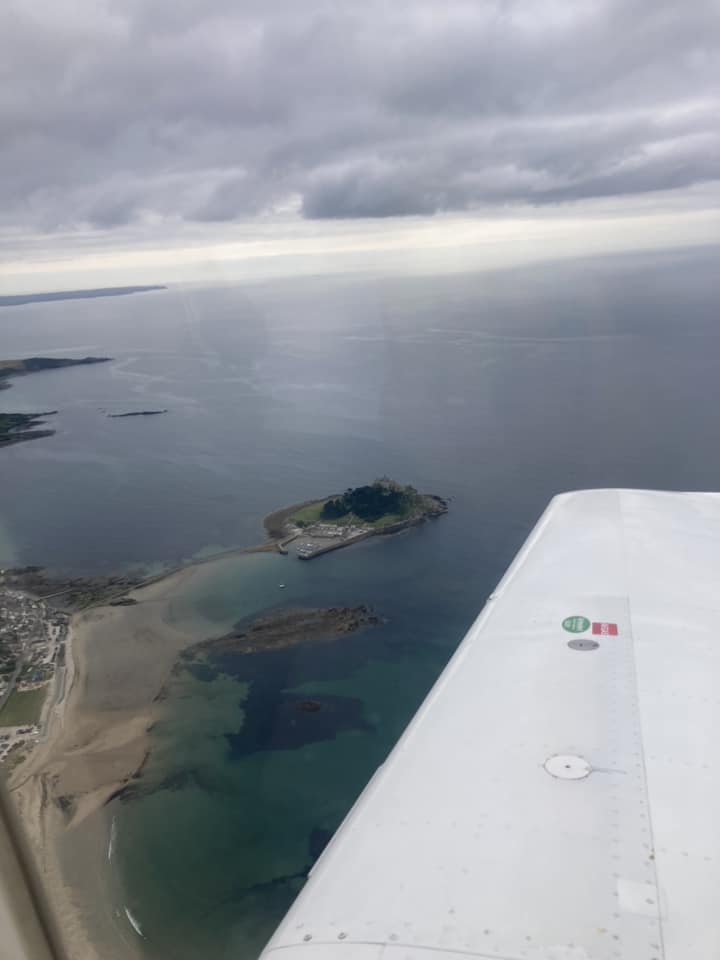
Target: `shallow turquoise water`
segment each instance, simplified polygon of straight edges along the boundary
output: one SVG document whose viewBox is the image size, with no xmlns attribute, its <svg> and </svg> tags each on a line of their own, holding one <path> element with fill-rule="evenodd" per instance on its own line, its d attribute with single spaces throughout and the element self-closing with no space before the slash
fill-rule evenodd
<svg viewBox="0 0 720 960">
<path fill-rule="evenodd" d="M 251 957 L 256 953 L 299 888 L 309 866 L 390 747 L 443 664 L 462 624 L 448 626 L 440 634 L 419 624 L 408 634 L 406 616 L 395 624 L 391 611 L 406 606 L 413 593 L 403 586 L 406 562 L 416 560 L 423 536 L 383 541 L 307 564 L 281 557 L 256 555 L 223 562 L 215 577 L 209 566 L 172 611 L 200 636 L 220 633 L 239 618 L 284 601 L 289 605 L 344 603 L 354 593 L 389 619 L 384 625 L 342 639 L 249 656 L 224 656 L 211 661 L 214 670 L 187 668 L 171 681 L 161 720 L 151 733 L 152 755 L 136 793 L 130 799 L 115 801 L 110 812 L 118 826 L 115 866 L 126 885 L 121 897 L 145 935 L 148 956 L 197 957 L 200 952 L 215 957 Z M 297 711 L 298 700 L 317 699 L 323 707 L 317 714 Z M 382 562 L 385 575 L 378 590 L 377 564 Z"/>
<path fill-rule="evenodd" d="M 388 619 L 383 625 L 348 637 L 271 653 L 215 658 L 212 671 L 187 668 L 171 682 L 162 720 L 151 733 L 153 752 L 136 795 L 113 804 L 118 831 L 115 864 L 126 885 L 120 896 L 143 931 L 148 956 L 194 957 L 207 950 L 212 957 L 254 957 L 299 888 L 306 871 L 388 750 L 440 669 L 466 623 L 452 620 L 442 630 L 407 618 L 416 587 L 407 575 L 428 545 L 419 530 L 408 536 L 369 544 L 310 563 L 269 555 L 242 557 L 205 570 L 172 611 L 200 637 L 220 633 L 238 619 L 284 601 L 287 605 L 345 603 L 358 596 Z M 319 713 L 298 712 L 297 702 L 311 697 L 323 705 Z M 378 563 L 384 568 L 378 583 Z"/>
</svg>

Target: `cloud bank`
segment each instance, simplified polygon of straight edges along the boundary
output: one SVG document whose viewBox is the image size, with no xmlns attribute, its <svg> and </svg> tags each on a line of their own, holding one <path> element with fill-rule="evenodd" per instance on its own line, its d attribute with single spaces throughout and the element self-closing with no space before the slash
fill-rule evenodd
<svg viewBox="0 0 720 960">
<path fill-rule="evenodd" d="M 107 232 L 136 223 L 214 223 L 282 217 L 315 220 L 396 217 L 635 195 L 688 187 L 720 179 L 719 66 L 720 4 L 715 0 L 472 0 L 362 0 L 54 0 L 4 0 L 0 12 L 0 225 L 7 231 L 56 232 L 88 227 Z"/>
</svg>

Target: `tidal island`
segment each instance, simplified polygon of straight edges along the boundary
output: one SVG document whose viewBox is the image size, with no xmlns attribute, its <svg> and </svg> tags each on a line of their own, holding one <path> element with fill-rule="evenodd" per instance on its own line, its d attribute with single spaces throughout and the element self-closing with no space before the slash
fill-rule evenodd
<svg viewBox="0 0 720 960">
<path fill-rule="evenodd" d="M 289 553 L 290 545 L 300 560 L 308 560 L 374 536 L 396 533 L 446 513 L 448 508 L 447 501 L 436 495 L 419 493 L 412 485 L 402 485 L 387 477 L 382 477 L 371 484 L 348 489 L 343 493 L 289 507 L 269 515 L 265 520 L 265 527 L 269 535 L 277 540 L 278 550 Z"/>
</svg>

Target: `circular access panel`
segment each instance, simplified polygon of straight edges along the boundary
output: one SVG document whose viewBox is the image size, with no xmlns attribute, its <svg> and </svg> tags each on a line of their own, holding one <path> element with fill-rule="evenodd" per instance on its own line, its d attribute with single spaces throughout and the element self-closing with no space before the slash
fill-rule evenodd
<svg viewBox="0 0 720 960">
<path fill-rule="evenodd" d="M 555 755 L 548 758 L 544 765 L 545 770 L 552 776 L 560 779 L 573 780 L 577 780 L 582 779 L 588 776 L 592 770 L 591 766 L 585 758 L 574 755 Z"/>
<path fill-rule="evenodd" d="M 580 651 L 590 651 L 598 649 L 599 643 L 590 639 L 575 639 L 568 641 L 567 645 L 570 649 Z"/>
</svg>

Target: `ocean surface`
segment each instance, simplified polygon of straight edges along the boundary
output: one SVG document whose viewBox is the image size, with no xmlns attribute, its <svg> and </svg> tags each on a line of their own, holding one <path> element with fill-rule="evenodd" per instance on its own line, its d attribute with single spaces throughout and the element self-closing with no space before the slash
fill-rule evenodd
<svg viewBox="0 0 720 960">
<path fill-rule="evenodd" d="M 0 310 L 1 357 L 109 355 L 112 363 L 18 377 L 0 396 L 0 410 L 55 410 L 56 436 L 0 450 L 0 565 L 38 563 L 70 574 L 156 568 L 263 539 L 262 517 L 278 507 L 388 475 L 451 499 L 448 516 L 392 538 L 373 540 L 306 564 L 279 556 L 254 554 L 203 569 L 172 614 L 202 637 L 219 633 L 241 618 L 278 605 L 372 604 L 385 623 L 340 641 L 248 656 L 218 656 L 202 669 L 188 664 L 172 678 L 143 778 L 129 798 L 113 801 L 110 859 L 116 901 L 109 905 L 120 934 L 150 958 L 255 958 L 333 831 L 399 735 L 551 497 L 569 489 L 610 486 L 720 490 L 720 338 L 714 270 L 717 250 L 593 260 L 477 275 L 418 278 L 334 277 L 204 288 L 190 286 L 127 297 L 35 304 Z M 106 414 L 167 407 L 159 417 L 109 419 Z M 306 697 L 321 701 L 319 713 L 297 711 Z"/>
</svg>

